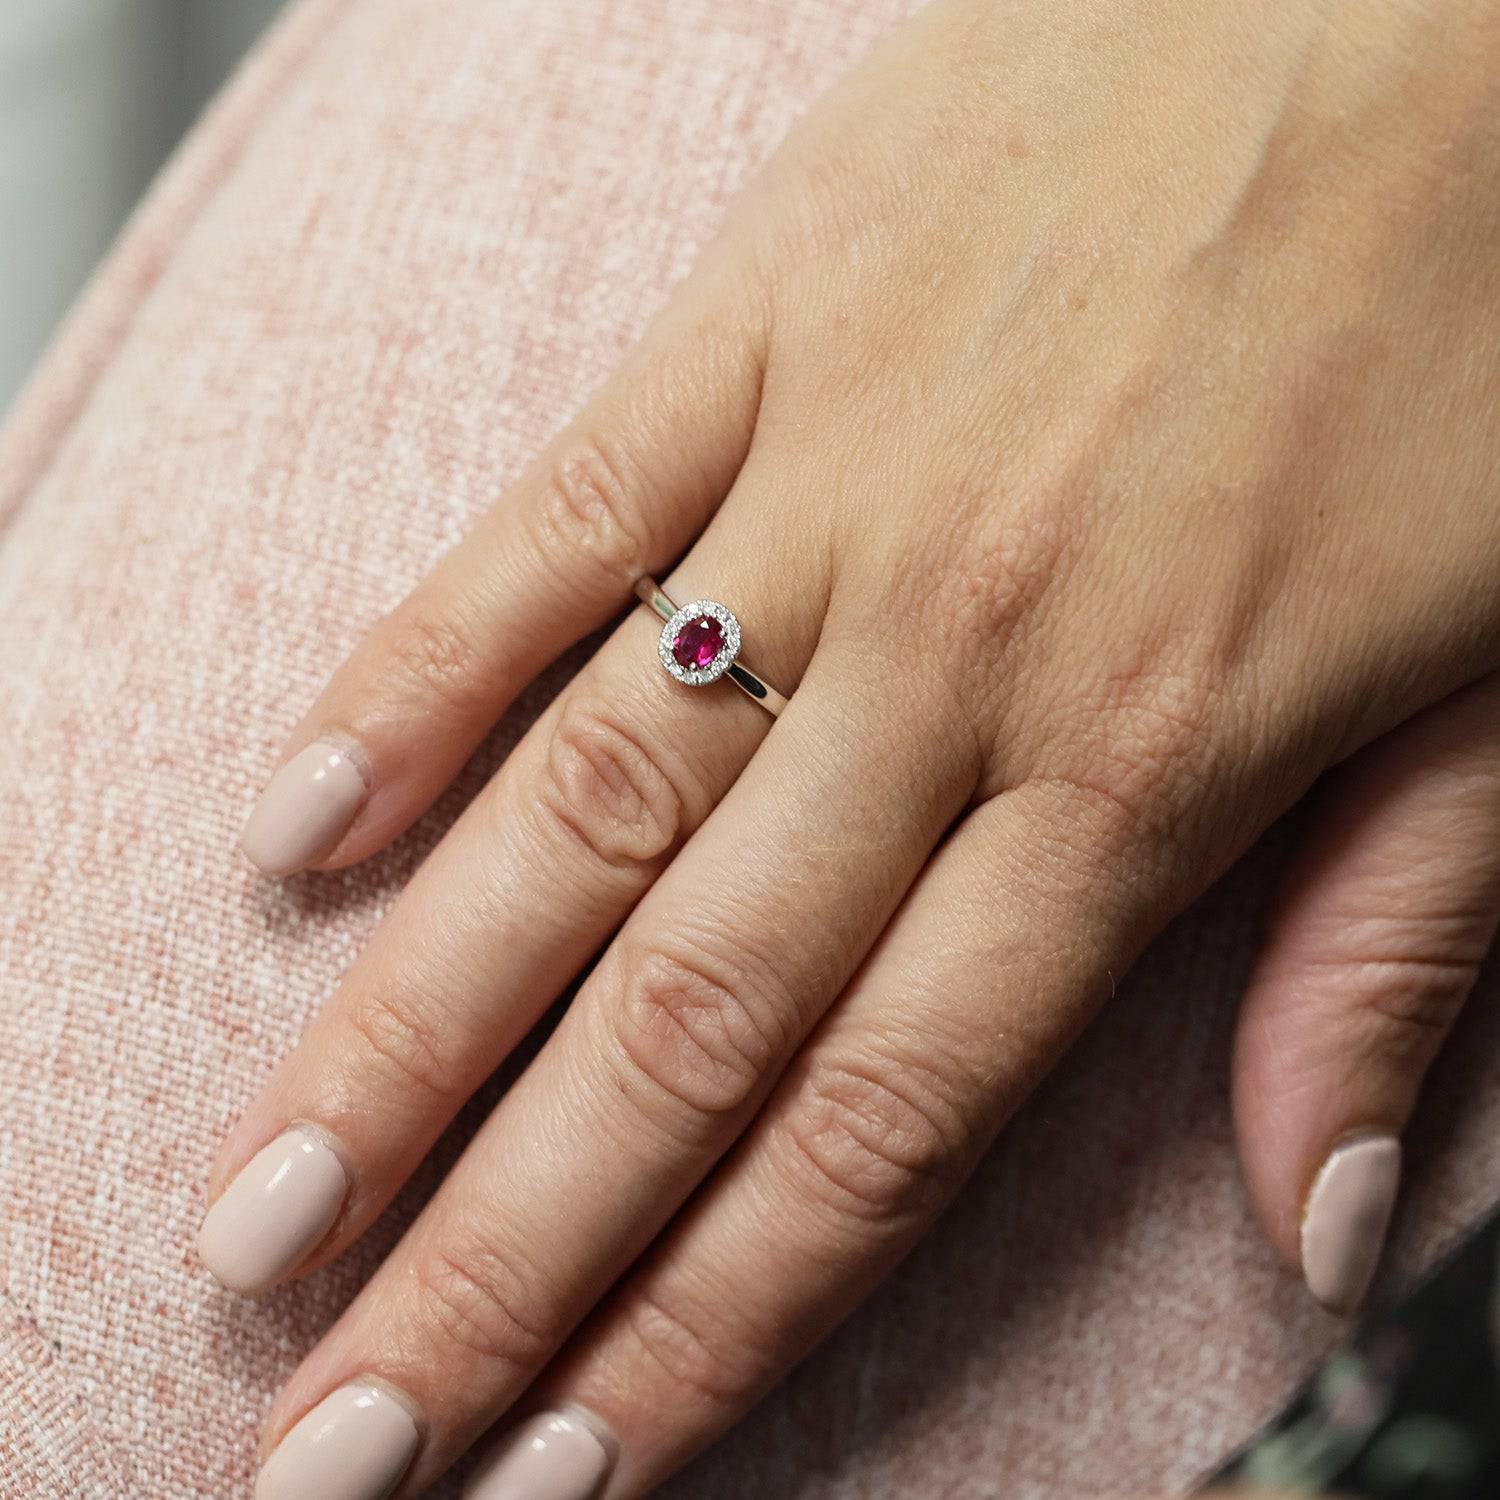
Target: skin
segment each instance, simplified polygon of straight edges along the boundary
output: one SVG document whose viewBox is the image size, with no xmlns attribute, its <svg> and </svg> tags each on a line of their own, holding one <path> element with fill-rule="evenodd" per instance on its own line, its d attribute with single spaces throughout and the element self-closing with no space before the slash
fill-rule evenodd
<svg viewBox="0 0 1500 1500">
<path fill-rule="evenodd" d="M 370 1225 L 460 1106 L 603 944 L 604 952 L 563 1019 L 404 1240 L 292 1378 L 268 1419 L 265 1448 L 342 1381 L 376 1377 L 410 1399 L 423 1443 L 399 1496 L 413 1496 L 513 1408 L 578 1403 L 619 1439 L 607 1500 L 641 1496 L 744 1412 L 911 1247 L 1148 939 L 1315 786 L 1314 827 L 1287 880 L 1244 1004 L 1234 1091 L 1246 1180 L 1269 1237 L 1293 1267 L 1305 1194 L 1332 1145 L 1358 1131 L 1400 1128 L 1493 933 L 1500 868 L 1500 339 L 1500 12 L 1491 0 L 1361 5 L 1306 0 L 1032 4 L 942 0 L 890 39 L 796 129 L 628 363 L 479 527 L 341 668 L 286 749 L 330 737 L 359 748 L 372 792 L 327 867 L 364 859 L 419 816 L 514 695 L 565 644 L 618 615 L 647 571 L 676 599 L 722 598 L 746 625 L 746 659 L 794 697 L 778 722 L 729 687 L 685 690 L 654 659 L 659 623 L 636 607 L 465 812 L 223 1147 L 213 1190 L 291 1122 L 312 1121 L 336 1140 L 353 1179 L 347 1209 L 304 1271 L 335 1257 Z"/>
</svg>

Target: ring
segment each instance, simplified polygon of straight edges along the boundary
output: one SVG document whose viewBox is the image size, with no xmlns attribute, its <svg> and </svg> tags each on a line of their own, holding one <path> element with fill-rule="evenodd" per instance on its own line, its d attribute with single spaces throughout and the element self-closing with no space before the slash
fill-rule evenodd
<svg viewBox="0 0 1500 1500">
<path fill-rule="evenodd" d="M 702 686 L 725 676 L 775 717 L 786 707 L 787 699 L 737 659 L 741 643 L 741 627 L 735 615 L 725 606 L 713 600 L 696 600 L 678 608 L 650 577 L 642 577 L 635 586 L 636 595 L 664 621 L 657 651 L 664 669 L 678 681 L 689 686 Z"/>
</svg>

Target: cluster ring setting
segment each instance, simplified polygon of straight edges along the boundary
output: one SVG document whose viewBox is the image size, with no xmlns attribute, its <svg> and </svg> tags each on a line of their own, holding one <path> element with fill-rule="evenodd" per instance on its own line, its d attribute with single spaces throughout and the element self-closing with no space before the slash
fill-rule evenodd
<svg viewBox="0 0 1500 1500">
<path fill-rule="evenodd" d="M 636 595 L 664 621 L 658 643 L 658 654 L 662 667 L 678 682 L 691 687 L 705 686 L 726 676 L 775 717 L 786 705 L 786 699 L 738 659 L 742 641 L 741 625 L 733 612 L 720 602 L 702 598 L 677 607 L 648 576 L 636 584 Z"/>
<path fill-rule="evenodd" d="M 687 686 L 701 686 L 717 680 L 726 673 L 739 653 L 742 639 L 740 625 L 732 611 L 715 600 L 695 600 L 678 608 L 663 626 L 658 643 L 658 655 L 668 673 Z"/>
</svg>

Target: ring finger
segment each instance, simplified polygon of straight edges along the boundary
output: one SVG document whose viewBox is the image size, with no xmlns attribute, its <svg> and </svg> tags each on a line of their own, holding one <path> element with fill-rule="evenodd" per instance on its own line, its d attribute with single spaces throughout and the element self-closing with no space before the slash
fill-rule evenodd
<svg viewBox="0 0 1500 1500">
<path fill-rule="evenodd" d="M 518 691 L 567 646 L 605 623 L 627 602 L 636 577 L 670 565 L 715 512 L 744 460 L 756 420 L 763 362 L 763 300 L 731 257 L 709 253 L 617 372 L 489 513 L 357 647 L 289 738 L 281 765 L 253 809 L 240 841 L 246 855 L 268 875 L 351 864 L 397 837 L 451 780 Z"/>
</svg>

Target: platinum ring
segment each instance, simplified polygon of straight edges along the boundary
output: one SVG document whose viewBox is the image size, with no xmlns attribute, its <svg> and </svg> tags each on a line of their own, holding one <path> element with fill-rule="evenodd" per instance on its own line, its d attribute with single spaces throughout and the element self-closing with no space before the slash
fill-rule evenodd
<svg viewBox="0 0 1500 1500">
<path fill-rule="evenodd" d="M 678 608 L 650 577 L 642 577 L 634 587 L 639 599 L 664 621 L 657 651 L 664 669 L 676 680 L 688 686 L 701 686 L 725 676 L 771 714 L 778 717 L 788 700 L 740 661 L 741 627 L 731 610 L 713 600 L 696 600 Z"/>
</svg>

